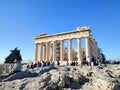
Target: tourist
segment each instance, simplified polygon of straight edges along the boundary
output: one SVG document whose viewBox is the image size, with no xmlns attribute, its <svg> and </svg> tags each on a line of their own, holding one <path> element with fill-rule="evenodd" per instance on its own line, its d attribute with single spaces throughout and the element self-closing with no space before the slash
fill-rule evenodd
<svg viewBox="0 0 120 90">
<path fill-rule="evenodd" d="M 33 64 L 34 66 L 35 69 L 37 66 L 37 64 L 36 63 Z"/>
<path fill-rule="evenodd" d="M 94 65 L 97 65 L 97 60 L 94 56 Z"/>
<path fill-rule="evenodd" d="M 99 56 L 97 60 L 98 62 L 98 66 L 101 66 L 101 62 Z"/>
<path fill-rule="evenodd" d="M 77 60 L 76 62 L 75 60 L 75 66 L 79 65 L 78 64 Z"/>
<path fill-rule="evenodd" d="M 43 67 L 46 67 L 46 61 L 43 61 Z"/>
<path fill-rule="evenodd" d="M 75 66 L 76 64 L 76 62 L 74 61 L 72 61 L 71 66 Z"/>
<path fill-rule="evenodd" d="M 75 61 L 73 61 L 73 66 L 75 66 Z"/>
<path fill-rule="evenodd" d="M 50 61 L 48 61 L 48 66 L 50 66 Z"/>
<path fill-rule="evenodd" d="M 51 60 L 50 65 L 50 67 L 53 67 L 55 65 L 54 61 Z"/>
<path fill-rule="evenodd" d="M 51 65 L 53 61 L 51 59 L 50 61 L 50 65 Z"/>
<path fill-rule="evenodd" d="M 22 64 L 21 64 L 20 60 L 16 59 L 14 61 L 15 63 L 12 69 L 12 70 L 9 75 L 11 75 L 15 73 L 20 72 L 22 68 Z"/>
<path fill-rule="evenodd" d="M 67 60 L 67 66 L 69 66 L 69 62 Z"/>
<path fill-rule="evenodd" d="M 43 65 L 44 61 L 41 61 L 41 67 L 43 67 Z"/>
<path fill-rule="evenodd" d="M 30 67 L 31 68 L 33 69 L 34 67 L 34 65 L 32 61 Z"/>
<path fill-rule="evenodd" d="M 57 66 L 61 65 L 60 64 L 58 60 L 57 62 Z"/>
<path fill-rule="evenodd" d="M 69 64 L 72 66 L 73 66 L 73 61 Z"/>
<path fill-rule="evenodd" d="M 27 65 L 27 69 L 29 69 L 30 65 L 29 67 L 29 62 Z"/>
<path fill-rule="evenodd" d="M 50 62 L 48 61 L 44 62 L 46 63 L 46 66 L 50 66 Z"/>
<path fill-rule="evenodd" d="M 38 61 L 38 68 L 41 67 L 41 62 Z"/>
<path fill-rule="evenodd" d="M 83 59 L 82 64 L 85 65 L 86 63 L 86 57 L 83 57 Z"/>
<path fill-rule="evenodd" d="M 94 66 L 95 63 L 94 56 L 92 56 L 91 61 L 91 66 Z"/>
<path fill-rule="evenodd" d="M 87 58 L 88 66 L 91 66 L 91 60 L 89 56 Z"/>
<path fill-rule="evenodd" d="M 46 63 L 46 66 L 48 66 L 48 61 L 44 62 Z"/>
</svg>

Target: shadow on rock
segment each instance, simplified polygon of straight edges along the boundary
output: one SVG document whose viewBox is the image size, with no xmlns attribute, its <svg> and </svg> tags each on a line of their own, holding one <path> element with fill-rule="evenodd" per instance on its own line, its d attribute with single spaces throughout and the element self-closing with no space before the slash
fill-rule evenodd
<svg viewBox="0 0 120 90">
<path fill-rule="evenodd" d="M 38 74 L 34 73 L 30 73 L 29 71 L 20 71 L 22 72 L 18 72 L 14 74 L 9 76 L 1 81 L 5 81 L 3 82 L 7 81 L 10 81 L 18 79 L 21 79 L 29 77 L 34 77 Z"/>
</svg>

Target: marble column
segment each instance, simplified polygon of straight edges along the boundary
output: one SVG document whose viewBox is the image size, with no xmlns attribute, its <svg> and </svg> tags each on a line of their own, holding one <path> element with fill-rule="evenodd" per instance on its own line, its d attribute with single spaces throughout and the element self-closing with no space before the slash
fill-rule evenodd
<svg viewBox="0 0 120 90">
<path fill-rule="evenodd" d="M 72 39 L 69 39 L 68 42 L 68 62 L 70 63 L 72 60 Z"/>
<path fill-rule="evenodd" d="M 43 54 L 43 61 L 47 60 L 46 59 L 46 44 L 44 45 Z"/>
<path fill-rule="evenodd" d="M 82 52 L 81 43 L 81 39 L 79 38 L 77 39 L 78 43 L 77 41 L 78 45 L 78 62 L 82 61 Z"/>
<path fill-rule="evenodd" d="M 60 43 L 60 60 L 61 62 L 64 61 L 64 40 L 61 40 Z"/>
<path fill-rule="evenodd" d="M 53 41 L 53 61 L 56 61 L 56 41 Z"/>
<path fill-rule="evenodd" d="M 50 61 L 50 41 L 48 44 L 48 61 Z"/>
<path fill-rule="evenodd" d="M 38 63 L 38 44 L 36 44 L 35 47 L 35 63 Z"/>
<path fill-rule="evenodd" d="M 49 49 L 48 51 L 49 47 L 48 42 L 46 42 L 46 61 L 50 60 L 49 59 Z"/>
<path fill-rule="evenodd" d="M 50 47 L 50 61 L 52 60 L 53 52 L 52 54 L 53 50 L 53 44 L 51 42 Z"/>
<path fill-rule="evenodd" d="M 90 56 L 89 43 L 89 37 L 87 37 L 86 40 L 86 59 L 89 57 L 87 56 L 92 57 Z"/>
<path fill-rule="evenodd" d="M 41 42 L 40 47 L 40 61 L 44 60 L 43 59 L 43 46 Z"/>
</svg>

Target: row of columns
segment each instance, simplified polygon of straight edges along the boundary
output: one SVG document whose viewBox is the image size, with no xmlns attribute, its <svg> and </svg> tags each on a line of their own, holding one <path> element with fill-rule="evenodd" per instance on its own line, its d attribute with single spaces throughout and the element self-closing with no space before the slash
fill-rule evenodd
<svg viewBox="0 0 120 90">
<path fill-rule="evenodd" d="M 38 46 L 40 46 L 40 57 L 39 61 L 50 60 L 50 55 L 51 57 L 50 52 L 50 44 L 51 43 L 47 42 L 43 45 L 43 43 L 37 44 L 36 43 L 35 49 L 36 47 L 35 52 L 35 61 L 37 64 L 38 60 Z M 72 60 L 72 39 L 68 39 L 68 62 L 71 62 Z M 77 46 L 78 50 L 78 52 L 77 50 L 78 54 L 78 62 L 82 60 L 82 53 L 81 42 L 81 38 L 78 38 L 77 40 L 78 46 L 77 44 L 78 48 Z M 64 59 L 64 40 L 61 40 L 60 43 L 60 61 L 62 62 Z M 56 41 L 53 41 L 52 44 L 52 60 L 55 61 L 56 61 Z M 90 55 L 89 44 L 89 40 L 90 39 L 86 38 L 86 58 Z"/>
<path fill-rule="evenodd" d="M 88 51 L 88 53 L 86 53 L 86 58 L 87 57 L 90 56 L 90 57 L 94 56 L 95 59 L 99 59 L 98 58 L 102 59 L 101 56 L 101 54 L 96 41 L 95 40 L 92 36 L 89 36 L 86 40 L 86 50 L 87 49 L 87 46 L 88 48 L 88 50 L 87 50 L 86 51 L 87 52 Z"/>
</svg>

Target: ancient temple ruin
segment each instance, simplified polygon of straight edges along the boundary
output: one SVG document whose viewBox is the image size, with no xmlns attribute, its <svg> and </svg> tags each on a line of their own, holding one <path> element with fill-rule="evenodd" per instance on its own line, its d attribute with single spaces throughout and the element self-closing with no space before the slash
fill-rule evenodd
<svg viewBox="0 0 120 90">
<path fill-rule="evenodd" d="M 98 57 L 101 58 L 100 50 L 97 43 L 95 39 L 91 33 L 91 28 L 87 26 L 83 26 L 85 27 L 81 27 L 75 28 L 77 29 L 69 32 L 64 32 L 62 33 L 49 35 L 46 33 L 41 34 L 35 37 L 35 63 L 38 63 L 38 61 L 48 61 L 53 60 L 51 61 L 56 61 L 56 42 L 60 42 L 60 59 L 59 61 L 64 64 L 67 63 L 71 63 L 73 59 L 72 52 L 72 39 L 77 39 L 77 61 L 78 63 L 83 60 L 82 55 L 82 51 L 83 49 L 81 47 L 81 38 L 85 38 L 85 55 L 86 53 L 85 57 L 87 58 L 88 56 L 90 57 L 94 56 L 97 60 Z M 68 40 L 68 59 L 66 62 L 64 59 L 64 40 Z"/>
</svg>

